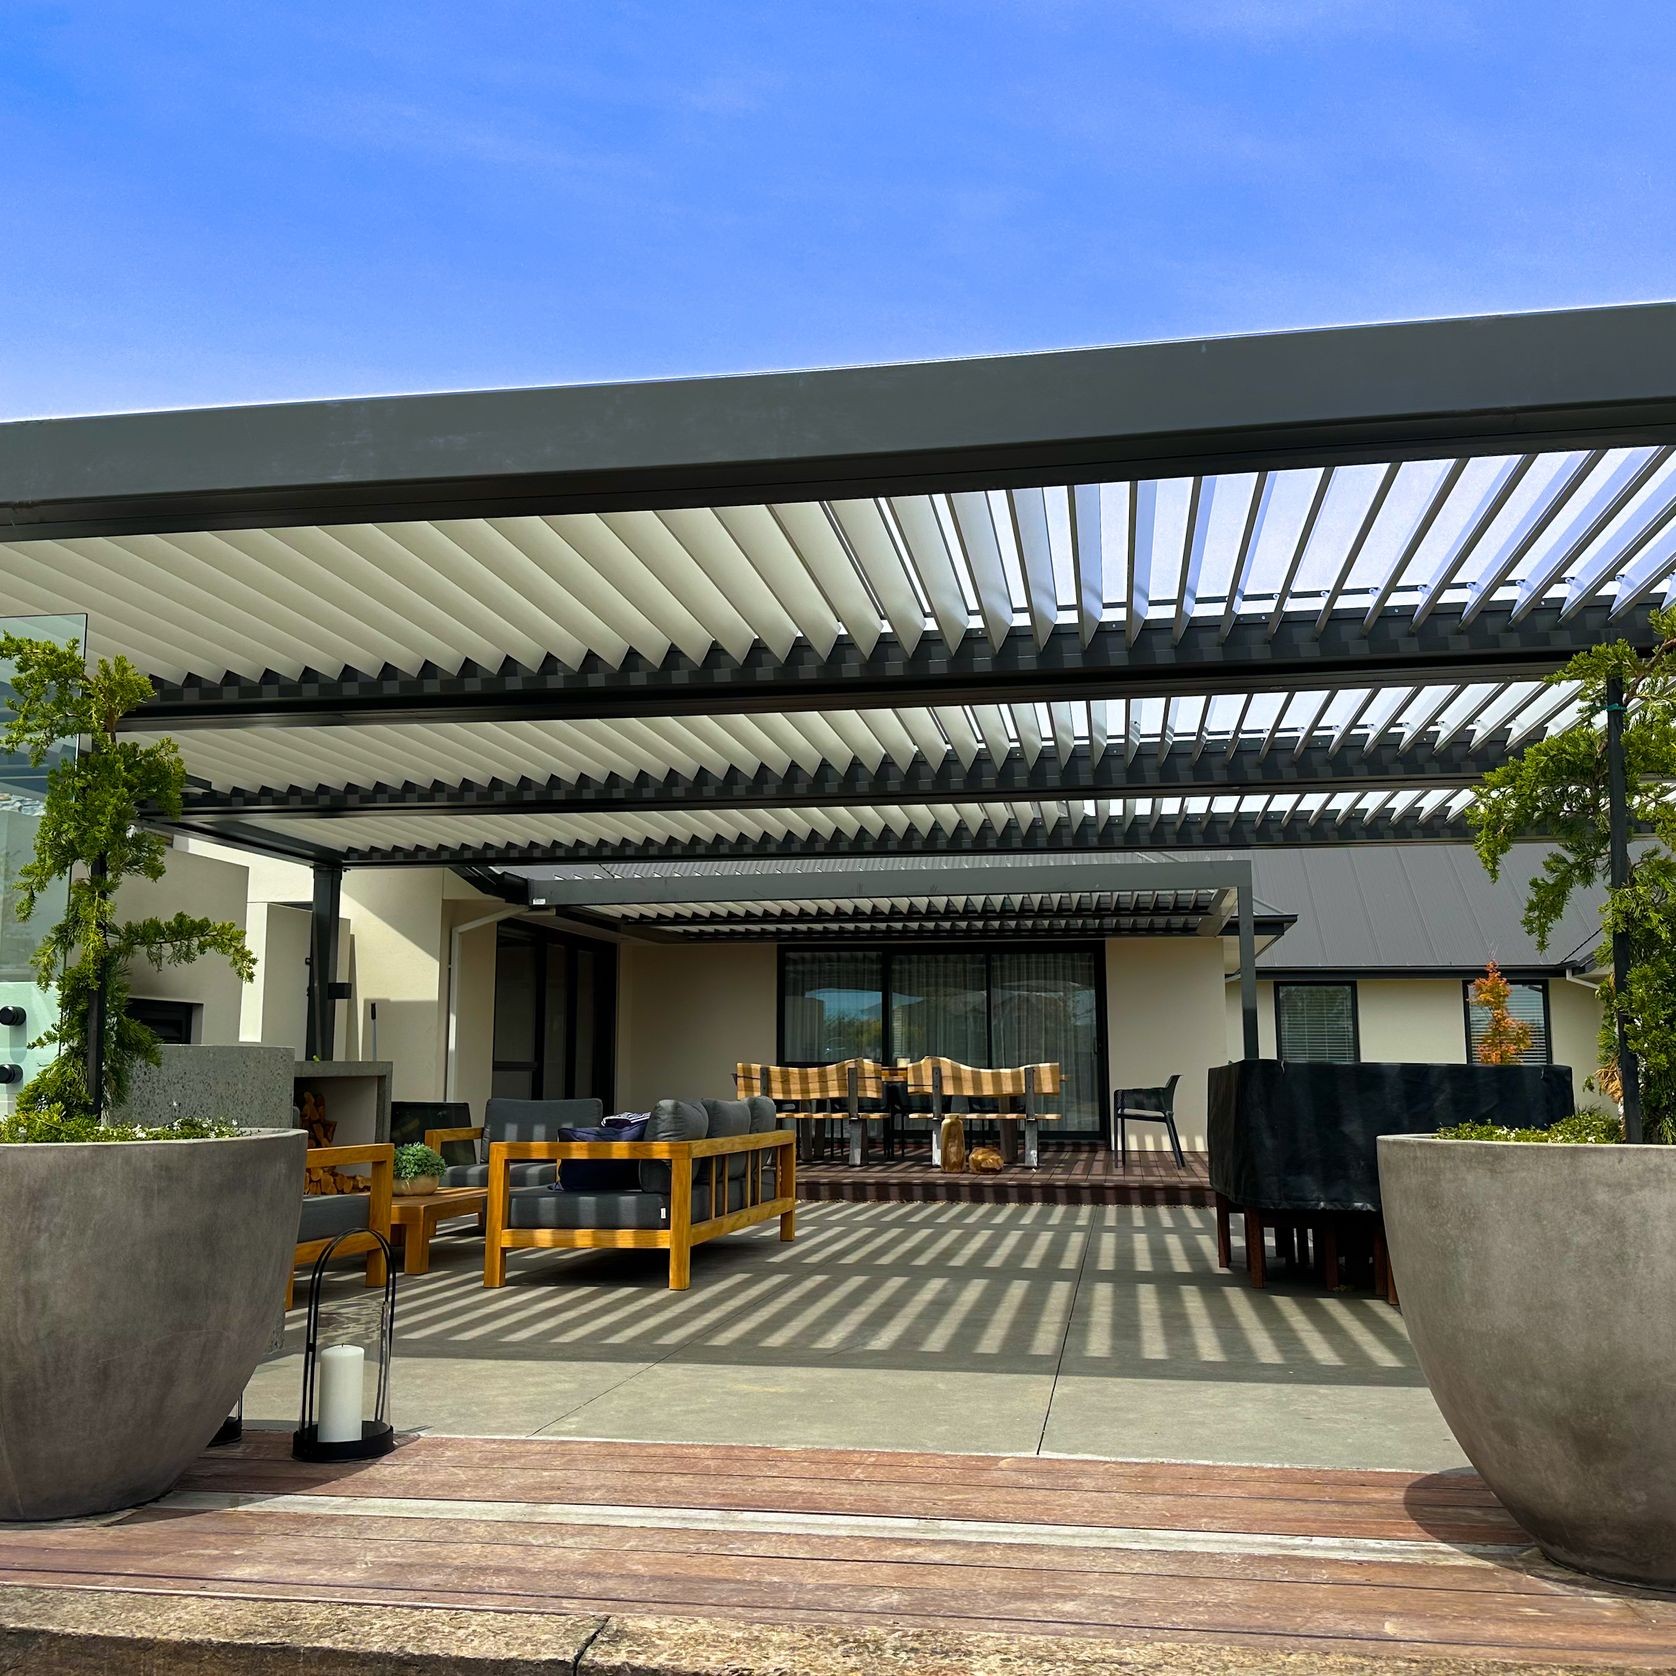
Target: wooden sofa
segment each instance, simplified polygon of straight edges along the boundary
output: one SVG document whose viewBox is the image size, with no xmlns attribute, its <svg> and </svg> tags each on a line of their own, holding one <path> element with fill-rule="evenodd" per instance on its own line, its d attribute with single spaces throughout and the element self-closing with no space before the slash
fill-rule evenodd
<svg viewBox="0 0 1676 1676">
<path fill-rule="evenodd" d="M 690 1287 L 692 1246 L 773 1218 L 779 1219 L 781 1241 L 795 1238 L 795 1133 L 781 1126 L 770 1101 L 660 1101 L 652 1114 L 645 1141 L 505 1141 L 490 1143 L 485 1238 L 484 1286 L 504 1285 L 507 1252 L 530 1249 L 667 1249 L 669 1289 Z M 566 1192 L 552 1185 L 516 1186 L 513 1172 L 537 1160 L 562 1167 L 568 1161 L 632 1165 L 637 1186 Z"/>
<path fill-rule="evenodd" d="M 286 1284 L 285 1309 L 293 1308 L 296 1270 L 312 1265 L 340 1233 L 344 1236 L 334 1255 L 366 1254 L 366 1285 L 382 1287 L 387 1276 L 384 1251 L 375 1235 L 390 1240 L 394 1149 L 391 1143 L 310 1148 L 305 1155 L 307 1170 L 333 1170 L 346 1165 L 368 1166 L 369 1183 L 367 1192 L 304 1195 L 292 1273 Z"/>
</svg>

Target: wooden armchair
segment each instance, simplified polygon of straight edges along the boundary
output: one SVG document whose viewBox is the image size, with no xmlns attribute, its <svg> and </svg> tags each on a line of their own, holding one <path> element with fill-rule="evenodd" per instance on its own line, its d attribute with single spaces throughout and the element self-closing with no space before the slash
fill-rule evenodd
<svg viewBox="0 0 1676 1676">
<path fill-rule="evenodd" d="M 338 1255 L 366 1254 L 366 1285 L 383 1286 L 386 1278 L 385 1252 L 375 1235 L 390 1240 L 394 1147 L 390 1143 L 312 1148 L 306 1152 L 307 1169 L 334 1169 L 342 1165 L 370 1165 L 368 1192 L 304 1195 L 292 1275 L 286 1281 L 285 1309 L 293 1308 L 295 1269 L 313 1264 L 339 1234 L 345 1236 L 335 1249 Z"/>
</svg>

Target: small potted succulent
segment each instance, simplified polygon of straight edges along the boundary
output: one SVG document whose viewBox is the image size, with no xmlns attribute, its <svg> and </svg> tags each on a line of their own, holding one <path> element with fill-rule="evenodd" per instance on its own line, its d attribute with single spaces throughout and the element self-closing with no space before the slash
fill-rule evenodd
<svg viewBox="0 0 1676 1676">
<path fill-rule="evenodd" d="M 395 1191 L 402 1196 L 428 1195 L 437 1191 L 446 1163 L 441 1155 L 424 1143 L 413 1143 L 396 1147 L 394 1154 L 393 1178 Z"/>
</svg>

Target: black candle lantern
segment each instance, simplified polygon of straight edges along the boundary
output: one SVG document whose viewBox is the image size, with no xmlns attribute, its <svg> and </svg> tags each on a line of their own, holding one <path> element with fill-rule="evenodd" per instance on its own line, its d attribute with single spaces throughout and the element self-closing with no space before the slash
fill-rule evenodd
<svg viewBox="0 0 1676 1676">
<path fill-rule="evenodd" d="M 300 1422 L 293 1439 L 293 1456 L 304 1460 L 333 1462 L 371 1459 L 390 1452 L 396 1443 L 389 1415 L 389 1371 L 392 1348 L 396 1282 L 390 1242 L 375 1232 L 385 1257 L 385 1285 L 380 1293 L 323 1305 L 322 1294 L 326 1266 L 346 1233 L 335 1238 L 318 1257 L 310 1279 Z M 366 1394 L 369 1383 L 374 1393 L 370 1405 Z"/>
</svg>

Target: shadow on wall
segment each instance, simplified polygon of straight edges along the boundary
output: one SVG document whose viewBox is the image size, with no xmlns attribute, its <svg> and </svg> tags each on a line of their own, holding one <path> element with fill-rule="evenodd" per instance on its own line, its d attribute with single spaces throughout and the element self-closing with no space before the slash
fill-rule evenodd
<svg viewBox="0 0 1676 1676">
<path fill-rule="evenodd" d="M 434 1001 L 369 997 L 362 1000 L 357 1010 L 353 1041 L 341 1040 L 336 1057 L 392 1062 L 392 1099 L 423 1100 L 440 1098 L 442 1028 L 439 1005 Z"/>
</svg>

